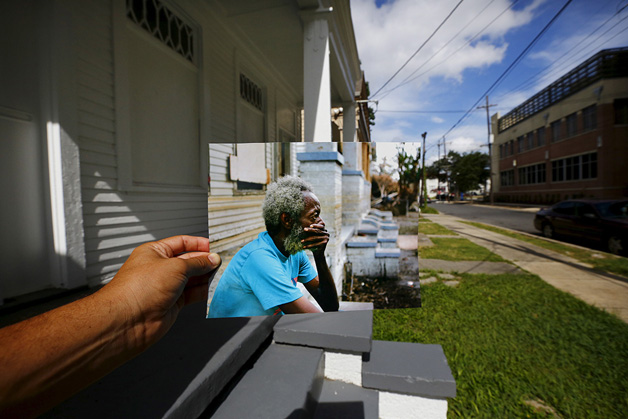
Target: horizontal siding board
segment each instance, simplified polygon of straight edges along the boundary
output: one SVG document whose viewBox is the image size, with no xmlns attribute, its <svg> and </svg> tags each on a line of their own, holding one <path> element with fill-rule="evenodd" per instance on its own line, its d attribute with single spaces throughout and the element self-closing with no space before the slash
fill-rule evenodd
<svg viewBox="0 0 628 419">
<path fill-rule="evenodd" d="M 161 195 L 133 193 L 121 195 L 119 192 L 113 192 L 94 190 L 86 190 L 83 192 L 84 198 L 87 202 L 118 203 L 125 202 L 131 204 L 142 202 L 148 202 L 157 205 L 168 202 L 179 202 L 183 205 L 190 203 L 201 205 L 205 203 L 205 194 L 192 195 L 184 194 L 159 194 Z"/>
<path fill-rule="evenodd" d="M 87 138 L 84 137 L 80 139 L 80 151 L 89 151 L 109 155 L 115 156 L 116 152 L 115 148 L 113 144 L 104 143 Z"/>
<path fill-rule="evenodd" d="M 143 234 L 134 234 L 130 236 L 111 238 L 86 239 L 85 243 L 87 252 L 99 250 L 109 249 L 133 245 L 137 246 L 143 243 L 181 234 L 189 234 L 201 231 L 203 231 L 204 226 L 197 224 L 187 226 L 152 230 L 151 232 Z"/>
<path fill-rule="evenodd" d="M 92 164 L 97 165 L 100 167 L 108 167 L 115 168 L 117 164 L 117 160 L 114 155 L 101 153 L 86 150 L 82 150 L 80 154 L 81 154 L 81 161 L 87 164 Z"/>
<path fill-rule="evenodd" d="M 94 203 L 86 202 L 84 205 L 84 214 L 128 214 L 132 213 L 137 214 L 140 218 L 142 213 L 156 211 L 179 210 L 202 209 L 206 210 L 206 204 L 203 202 L 200 204 L 193 202 L 187 202 L 183 203 L 175 202 L 167 202 L 158 204 L 150 202 L 143 202 L 130 204 L 126 203 L 113 204 L 103 203 Z"/>
<path fill-rule="evenodd" d="M 104 114 L 104 116 L 85 111 L 81 111 L 79 114 L 79 122 L 85 125 L 111 132 L 115 132 L 115 128 L 114 123 L 110 116 Z"/>
<path fill-rule="evenodd" d="M 117 169 L 113 167 L 106 167 L 94 164 L 88 164 L 81 161 L 81 174 L 85 176 L 89 176 L 107 178 L 117 178 Z"/>
<path fill-rule="evenodd" d="M 115 144 L 115 136 L 113 131 L 105 130 L 97 128 L 92 126 L 81 124 L 79 127 L 79 136 L 88 138 L 97 141 L 110 144 Z"/>
<path fill-rule="evenodd" d="M 178 227 L 185 228 L 191 225 L 196 226 L 205 224 L 206 219 L 202 216 L 200 217 L 179 218 L 167 220 L 148 221 L 143 220 L 134 224 L 112 226 L 108 227 L 99 226 L 89 227 L 85 229 L 85 237 L 92 239 L 107 238 L 122 237 L 126 235 L 143 234 L 147 232 L 156 231 L 160 229 L 173 228 Z"/>
<path fill-rule="evenodd" d="M 117 180 L 114 178 L 102 178 L 90 176 L 83 176 L 81 181 L 83 186 L 84 190 L 90 189 L 109 190 L 117 190 Z"/>
<path fill-rule="evenodd" d="M 142 213 L 140 218 L 140 214 L 136 215 L 118 215 L 106 214 L 86 215 L 84 219 L 86 224 L 97 227 L 102 227 L 119 226 L 127 224 L 135 224 L 139 222 L 147 222 L 165 220 L 171 220 L 179 218 L 191 218 L 196 217 L 205 219 L 206 215 L 206 209 L 191 209 L 189 210 L 182 210 L 160 211 Z"/>
</svg>

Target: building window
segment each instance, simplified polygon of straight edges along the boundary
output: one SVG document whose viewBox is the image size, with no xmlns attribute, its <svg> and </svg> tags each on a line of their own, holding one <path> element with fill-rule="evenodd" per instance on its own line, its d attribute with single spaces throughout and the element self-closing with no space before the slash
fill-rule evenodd
<svg viewBox="0 0 628 419">
<path fill-rule="evenodd" d="M 513 186 L 514 184 L 514 170 L 512 169 L 500 172 L 501 187 L 502 186 Z"/>
<path fill-rule="evenodd" d="M 559 120 L 552 122 L 550 126 L 552 135 L 552 137 L 551 141 L 554 142 L 559 141 L 560 139 L 561 122 L 562 121 Z"/>
<path fill-rule="evenodd" d="M 505 146 L 505 144 L 500 144 L 499 147 L 499 155 L 500 159 L 503 159 L 505 156 L 504 150 Z"/>
<path fill-rule="evenodd" d="M 194 63 L 194 40 L 195 36 L 194 31 L 191 26 L 186 23 L 158 0 L 127 0 L 126 5 L 127 17 L 166 45 L 189 61 Z"/>
<path fill-rule="evenodd" d="M 583 118 L 583 125 L 584 131 L 589 131 L 597 129 L 597 108 L 595 104 L 586 108 L 582 110 Z"/>
<path fill-rule="evenodd" d="M 508 144 L 508 155 L 513 155 L 514 153 L 514 140 L 510 140 Z"/>
<path fill-rule="evenodd" d="M 241 98 L 259 110 L 263 112 L 263 100 L 262 89 L 243 74 L 240 74 L 240 94 Z"/>
<path fill-rule="evenodd" d="M 525 150 L 524 137 L 525 136 L 521 136 L 517 138 L 517 152 L 520 153 L 524 151 Z"/>
<path fill-rule="evenodd" d="M 541 163 L 534 165 L 518 168 L 518 181 L 520 185 L 546 183 L 546 163 Z"/>
<path fill-rule="evenodd" d="M 628 98 L 624 98 L 620 99 L 614 99 L 615 121 L 615 125 L 628 125 Z"/>
<path fill-rule="evenodd" d="M 552 182 L 570 181 L 577 180 L 584 180 L 597 178 L 597 152 L 585 154 L 552 161 Z"/>
<path fill-rule="evenodd" d="M 526 137 L 527 141 L 526 147 L 527 149 L 531 149 L 534 148 L 534 134 L 533 132 L 529 132 Z"/>
<path fill-rule="evenodd" d="M 539 147 L 545 145 L 545 127 L 542 127 L 537 130 L 537 144 Z"/>
<path fill-rule="evenodd" d="M 566 117 L 566 121 L 567 137 L 571 137 L 576 135 L 577 133 L 577 115 L 576 113 L 572 113 Z"/>
</svg>

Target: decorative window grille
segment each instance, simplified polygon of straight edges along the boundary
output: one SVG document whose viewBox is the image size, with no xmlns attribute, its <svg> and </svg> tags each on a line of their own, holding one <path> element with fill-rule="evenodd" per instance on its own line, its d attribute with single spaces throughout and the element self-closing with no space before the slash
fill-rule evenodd
<svg viewBox="0 0 628 419">
<path fill-rule="evenodd" d="M 240 94 L 241 98 L 259 110 L 263 112 L 263 94 L 262 89 L 247 77 L 243 74 L 240 74 Z"/>
<path fill-rule="evenodd" d="M 187 24 L 167 7 L 158 0 L 126 0 L 126 9 L 127 17 L 166 45 L 189 61 L 193 63 L 195 55 L 194 46 L 195 33 L 192 27 Z"/>
</svg>

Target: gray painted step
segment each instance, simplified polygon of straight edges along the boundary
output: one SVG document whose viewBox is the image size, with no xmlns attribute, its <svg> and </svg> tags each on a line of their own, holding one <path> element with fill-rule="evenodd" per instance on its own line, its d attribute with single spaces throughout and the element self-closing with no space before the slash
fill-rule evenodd
<svg viewBox="0 0 628 419">
<path fill-rule="evenodd" d="M 456 386 L 441 345 L 400 342 L 373 341 L 371 353 L 362 362 L 362 383 L 364 387 L 433 398 L 456 397 Z"/>
<path fill-rule="evenodd" d="M 275 342 L 282 343 L 308 346 L 332 350 L 360 353 L 369 352 L 371 348 L 373 321 L 373 314 L 371 310 L 355 311 L 332 312 L 317 314 L 293 314 L 284 316 L 275 324 L 273 337 Z"/>
<path fill-rule="evenodd" d="M 316 419 L 377 419 L 379 416 L 379 394 L 377 391 L 363 388 L 355 385 L 338 381 L 324 380 L 323 387 L 314 417 Z"/>
<path fill-rule="evenodd" d="M 253 366 L 236 385 L 212 416 L 213 419 L 252 418 L 300 418 L 312 417 L 316 408 L 316 402 L 319 398 L 324 380 L 324 358 L 322 349 L 283 345 L 273 343 L 264 352 Z"/>
<path fill-rule="evenodd" d="M 278 319 L 272 316 L 243 318 L 205 319 L 205 304 L 198 303 L 184 309 L 167 335 L 140 356 L 130 361 L 49 412 L 44 417 L 134 418 L 143 417 L 197 417 L 249 359 L 272 333 L 272 327 Z"/>
</svg>

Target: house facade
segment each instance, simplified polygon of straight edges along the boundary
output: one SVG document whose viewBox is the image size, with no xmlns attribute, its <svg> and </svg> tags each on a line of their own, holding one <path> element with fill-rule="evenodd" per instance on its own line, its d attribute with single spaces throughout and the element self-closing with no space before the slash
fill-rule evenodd
<svg viewBox="0 0 628 419">
<path fill-rule="evenodd" d="M 598 198 L 611 199 L 628 197 L 628 169 L 624 160 L 628 153 L 628 48 L 601 51 L 504 116 L 495 113 L 492 118 L 492 129 L 495 134 L 492 157 L 492 176 L 495 201 L 537 204 L 552 204 L 565 199 L 580 198 Z"/>
<path fill-rule="evenodd" d="M 221 162 L 208 160 L 208 144 L 269 143 L 281 141 L 332 141 L 331 107 L 342 107 L 354 122 L 360 106 L 356 101 L 363 83 L 348 0 L 245 0 L 234 2 L 226 0 L 8 0 L 0 4 L 0 23 L 5 41 L 0 46 L 2 65 L 0 81 L 0 117 L 2 188 L 2 238 L 13 238 L 2 245 L 0 302 L 10 304 L 23 296 L 101 284 L 111 279 L 135 247 L 144 242 L 178 234 L 207 235 L 207 167 Z M 357 131 L 356 122 L 344 124 Z"/>
</svg>

